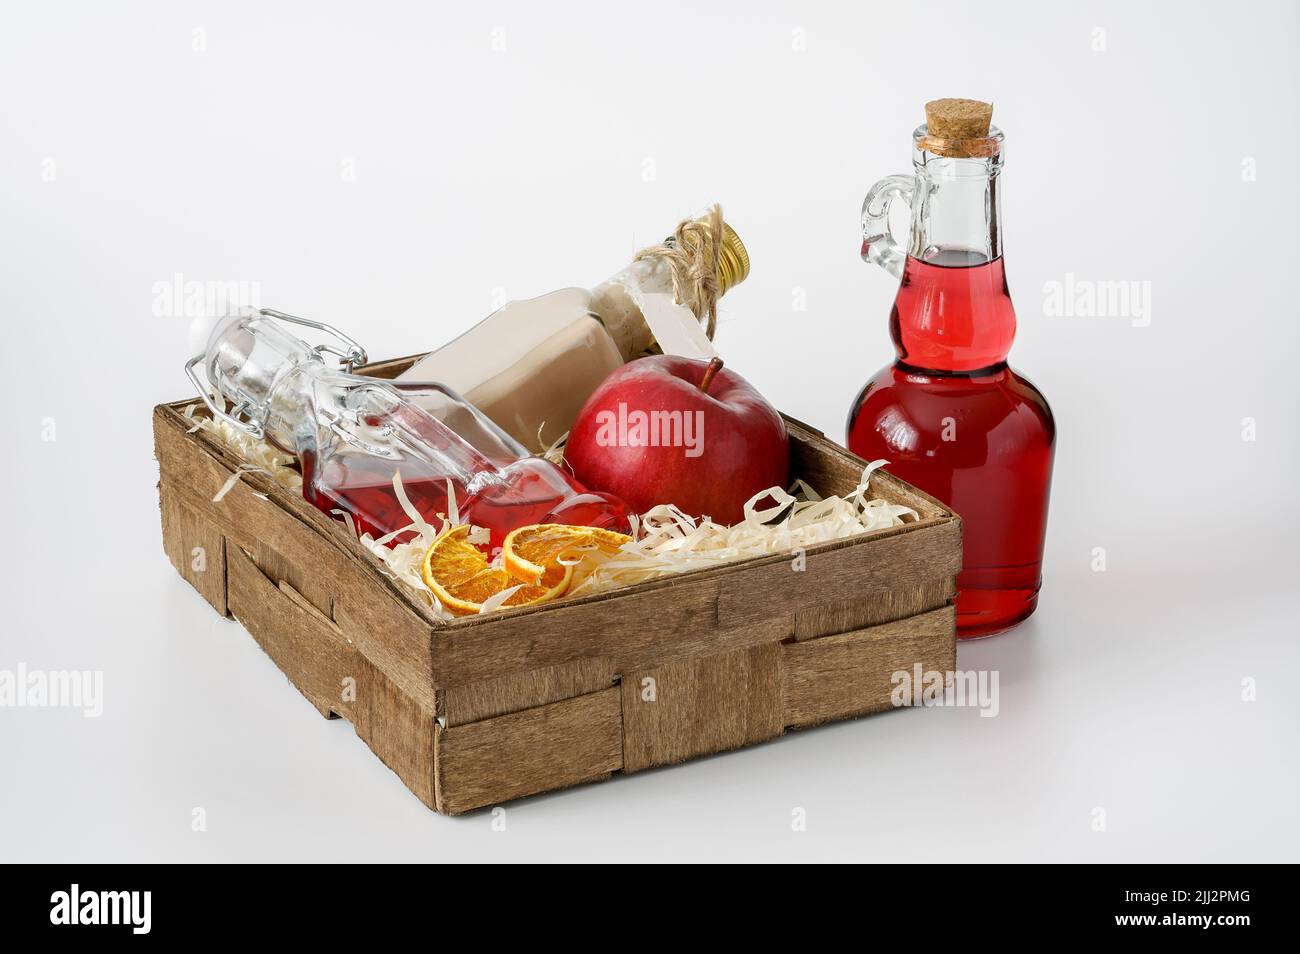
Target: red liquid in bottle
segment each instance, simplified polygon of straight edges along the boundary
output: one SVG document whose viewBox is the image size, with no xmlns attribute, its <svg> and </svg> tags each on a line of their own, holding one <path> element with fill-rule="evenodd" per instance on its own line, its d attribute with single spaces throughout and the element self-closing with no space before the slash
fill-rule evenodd
<svg viewBox="0 0 1300 954">
<path fill-rule="evenodd" d="M 498 548 L 510 530 L 530 524 L 553 523 L 596 527 L 625 533 L 629 531 L 629 515 L 625 505 L 612 495 L 590 492 L 575 479 L 547 461 L 537 458 L 523 458 L 500 469 L 501 480 L 488 481 L 467 500 L 462 512 L 472 525 L 488 528 L 491 533 L 490 548 Z"/>
<path fill-rule="evenodd" d="M 526 458 L 508 464 L 475 482 L 473 494 L 455 478 L 451 482 L 460 520 L 490 530 L 489 550 L 500 547 L 507 533 L 521 526 L 538 523 L 561 523 L 627 531 L 629 526 L 627 507 L 611 495 L 592 493 L 549 462 L 536 458 Z M 303 454 L 304 498 L 327 513 L 337 510 L 349 514 L 358 534 L 369 533 L 376 538 L 410 525 L 413 521 L 398 499 L 393 483 L 394 463 L 364 454 L 336 455 L 329 460 L 319 474 L 314 473 L 310 455 Z M 440 525 L 438 514 L 449 514 L 447 476 L 431 473 L 421 461 L 407 460 L 400 465 L 403 490 L 414 508 L 431 524 Z M 413 531 L 398 534 L 391 543 L 407 542 L 415 536 Z"/>
<path fill-rule="evenodd" d="M 991 635 L 1011 627 L 1034 611 L 1039 590 L 1055 431 L 1051 410 L 1036 387 L 1007 366 L 1006 357 L 1014 337 L 1015 317 L 1000 257 L 989 262 L 968 253 L 945 252 L 926 262 L 909 257 L 891 316 L 891 333 L 900 359 L 868 382 L 854 403 L 848 422 L 848 448 L 867 459 L 887 458 L 889 471 L 950 505 L 964 519 L 963 568 L 957 579 L 957 625 L 960 638 Z"/>
<path fill-rule="evenodd" d="M 348 514 L 358 534 L 368 533 L 377 539 L 391 532 L 410 525 L 412 520 L 397 498 L 393 482 L 394 464 L 384 459 L 363 454 L 338 455 L 329 459 L 319 474 L 315 473 L 314 458 L 309 454 L 302 454 L 304 498 L 321 510 L 336 517 L 335 510 Z M 420 462 L 411 460 L 401 467 L 403 489 L 415 509 L 430 523 L 438 524 L 437 513 L 448 514 L 448 477 L 421 471 Z M 464 486 L 454 479 L 451 484 L 459 508 L 466 496 Z M 409 542 L 414 532 L 399 534 L 392 543 Z"/>
</svg>

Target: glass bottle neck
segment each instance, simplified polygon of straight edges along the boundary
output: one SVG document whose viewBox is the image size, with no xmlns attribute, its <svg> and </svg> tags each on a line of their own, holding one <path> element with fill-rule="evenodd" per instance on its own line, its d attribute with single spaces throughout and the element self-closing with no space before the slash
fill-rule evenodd
<svg viewBox="0 0 1300 954">
<path fill-rule="evenodd" d="M 354 374 L 327 365 L 318 349 L 292 334 L 276 320 L 261 314 L 235 315 L 213 330 L 205 354 L 208 382 L 233 413 L 257 423 L 268 442 L 291 454 L 317 453 L 323 445 L 332 443 L 393 461 L 416 458 L 439 463 L 442 473 L 465 476 L 491 469 L 492 462 L 510 461 L 526 455 L 526 451 L 462 398 L 439 384 L 398 384 Z"/>
<path fill-rule="evenodd" d="M 935 154 L 918 148 L 914 161 L 916 180 L 916 196 L 913 204 L 909 256 L 920 261 L 941 266 L 965 266 L 986 264 L 1002 255 L 1000 215 L 1000 177 L 1001 153 L 986 157 L 954 157 Z"/>
<path fill-rule="evenodd" d="M 655 345 L 655 332 L 648 325 L 640 303 L 641 294 L 668 294 L 678 304 L 687 308 L 712 336 L 717 300 L 748 276 L 750 268 L 748 252 L 736 231 L 723 221 L 720 208 L 715 206 L 704 216 L 691 222 L 684 222 L 658 246 L 644 251 L 628 266 L 591 290 L 590 309 L 606 328 L 626 362 L 632 360 Z"/>
</svg>

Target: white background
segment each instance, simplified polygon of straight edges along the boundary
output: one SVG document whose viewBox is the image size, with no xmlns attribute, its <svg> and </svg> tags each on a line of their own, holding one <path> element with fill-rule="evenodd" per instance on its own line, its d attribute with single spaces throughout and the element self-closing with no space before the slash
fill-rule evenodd
<svg viewBox="0 0 1300 954">
<path fill-rule="evenodd" d="M 241 3 L 5 4 L 0 29 L 0 298 L 5 344 L 1 666 L 104 671 L 103 717 L 61 709 L 0 709 L 0 858 L 7 860 L 464 859 L 1297 860 L 1296 463 L 1296 7 L 1289 3 L 759 3 L 553 4 Z M 160 541 L 149 408 L 188 395 L 180 365 L 197 347 L 189 315 L 155 308 L 155 282 L 257 282 L 261 303 L 342 325 L 381 357 L 431 349 L 509 298 L 600 281 L 683 217 L 718 199 L 750 248 L 753 276 L 726 298 L 717 342 L 728 360 L 782 409 L 839 437 L 856 389 L 893 356 L 886 325 L 895 282 L 858 259 L 859 202 L 874 179 L 905 170 L 924 101 L 944 95 L 991 99 L 1009 142 L 1004 184 L 1005 248 L 1021 327 L 1012 358 L 1050 397 L 1060 430 L 1041 609 L 1014 633 L 960 648 L 959 666 L 1001 672 L 999 716 L 968 710 L 904 711 L 789 736 L 757 748 L 510 805 L 500 834 L 485 813 L 449 820 L 427 811 L 340 721 L 322 721 L 237 624 L 220 620 L 166 563 Z M 1081 279 L 1151 283 L 1151 320 L 1044 316 L 1045 282 Z M 207 831 L 191 831 L 193 808 L 206 810 Z M 793 809 L 806 810 L 807 832 L 791 831 Z M 1257 702 L 1242 701 L 1244 678 L 1256 680 Z"/>
</svg>

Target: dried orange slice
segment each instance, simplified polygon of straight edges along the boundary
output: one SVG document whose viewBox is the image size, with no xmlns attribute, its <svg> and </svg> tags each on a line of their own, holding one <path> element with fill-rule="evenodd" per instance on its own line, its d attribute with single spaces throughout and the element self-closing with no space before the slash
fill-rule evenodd
<svg viewBox="0 0 1300 954">
<path fill-rule="evenodd" d="M 502 546 L 504 569 L 515 578 L 534 585 L 546 579 L 545 575 L 559 565 L 561 559 L 576 560 L 584 551 L 611 555 L 633 539 L 628 535 L 604 529 L 558 524 L 538 524 L 518 528 L 507 535 Z"/>
<path fill-rule="evenodd" d="M 467 540 L 471 527 L 462 525 L 449 529 L 438 536 L 426 552 L 422 568 L 422 579 L 448 611 L 459 616 L 478 614 L 489 597 L 514 587 L 518 587 L 501 605 L 511 607 L 547 602 L 555 599 L 566 591 L 572 578 L 573 567 L 556 565 L 547 568 L 538 578 L 523 585 L 502 568 L 490 566 L 481 551 Z"/>
</svg>

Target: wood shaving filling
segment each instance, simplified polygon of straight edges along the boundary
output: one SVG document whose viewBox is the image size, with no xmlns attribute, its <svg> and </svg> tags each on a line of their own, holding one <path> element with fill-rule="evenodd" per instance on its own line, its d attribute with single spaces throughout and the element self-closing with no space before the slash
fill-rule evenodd
<svg viewBox="0 0 1300 954">
<path fill-rule="evenodd" d="M 581 595 L 634 584 L 661 577 L 794 550 L 904 524 L 905 518 L 920 519 L 913 509 L 870 496 L 870 476 L 887 462 L 879 459 L 866 466 L 857 488 L 844 496 L 822 496 L 800 479 L 788 491 L 775 487 L 757 493 L 745 504 L 743 521 L 730 527 L 688 516 L 672 505 L 659 505 L 641 516 L 635 541 L 624 546 L 619 553 L 602 562 L 583 561 L 567 595 Z M 759 510 L 760 502 L 771 500 L 772 505 Z"/>
</svg>

